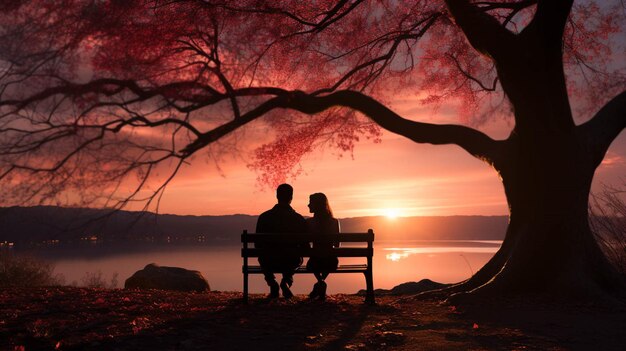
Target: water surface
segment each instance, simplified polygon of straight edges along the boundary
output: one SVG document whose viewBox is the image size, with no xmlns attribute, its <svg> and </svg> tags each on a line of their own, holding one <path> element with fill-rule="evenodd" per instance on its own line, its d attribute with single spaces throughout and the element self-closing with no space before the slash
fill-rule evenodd
<svg viewBox="0 0 626 351">
<path fill-rule="evenodd" d="M 156 263 L 163 266 L 176 266 L 200 271 L 208 281 L 212 290 L 229 291 L 242 291 L 242 283 L 240 246 L 169 246 L 127 249 L 95 247 L 90 247 L 67 249 L 49 249 L 37 251 L 36 255 L 43 257 L 55 264 L 55 272 L 64 275 L 67 284 L 74 282 L 81 286 L 83 277 L 88 273 L 102 272 L 103 278 L 110 280 L 114 273 L 118 274 L 119 286 L 136 271 L 151 263 Z M 443 283 L 451 283 L 461 281 L 468 278 L 488 261 L 500 247 L 501 241 L 470 240 L 456 241 L 430 241 L 406 240 L 404 241 L 380 241 L 375 243 L 373 263 L 374 287 L 388 289 L 405 282 L 416 281 L 426 278 Z M 352 293 L 365 288 L 365 280 L 362 274 L 332 274 L 327 280 L 329 293 Z M 311 275 L 297 274 L 292 290 L 296 293 L 308 293 L 315 280 Z M 250 293 L 266 293 L 267 288 L 262 275 L 250 275 Z M 339 263 L 364 263 L 365 259 L 351 258 L 343 258 Z M 257 264 L 256 259 L 250 259 L 249 264 Z"/>
</svg>

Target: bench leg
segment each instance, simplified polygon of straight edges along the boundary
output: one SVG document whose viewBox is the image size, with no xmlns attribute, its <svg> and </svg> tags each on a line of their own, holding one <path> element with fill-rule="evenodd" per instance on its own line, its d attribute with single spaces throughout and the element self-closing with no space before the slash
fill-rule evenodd
<svg viewBox="0 0 626 351">
<path fill-rule="evenodd" d="M 373 275 L 371 270 L 369 270 L 364 273 L 365 274 L 366 284 L 366 295 L 365 302 L 368 304 L 375 304 L 374 290 L 373 287 Z"/>
<path fill-rule="evenodd" d="M 245 273 L 243 275 L 243 301 L 246 305 L 248 302 L 248 275 L 249 274 Z"/>
</svg>

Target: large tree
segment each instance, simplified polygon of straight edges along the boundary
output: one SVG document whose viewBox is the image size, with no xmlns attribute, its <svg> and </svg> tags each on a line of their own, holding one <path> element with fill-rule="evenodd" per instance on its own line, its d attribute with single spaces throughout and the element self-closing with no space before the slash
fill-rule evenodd
<svg viewBox="0 0 626 351">
<path fill-rule="evenodd" d="M 0 174 L 3 203 L 29 202 L 94 203 L 109 207 L 140 199 L 158 170 L 162 186 L 176 174 L 181 165 L 205 149 L 213 156 L 223 151 L 215 146 L 243 127 L 260 118 L 275 131 L 275 139 L 258 148 L 254 165 L 265 183 L 274 184 L 292 173 L 300 158 L 320 144 L 329 144 L 349 152 L 361 135 L 379 138 L 378 126 L 419 143 L 454 144 L 493 167 L 502 180 L 510 210 L 510 221 L 502 248 L 473 278 L 448 289 L 470 297 L 531 292 L 591 297 L 621 290 L 622 283 L 599 249 L 588 226 L 588 197 L 594 173 L 611 143 L 626 126 L 626 81 L 623 72 L 611 72 L 609 36 L 619 31 L 624 8 L 585 2 L 574 6 L 572 0 L 416 1 L 323 0 L 308 2 L 290 1 L 146 0 L 128 1 L 82 0 L 20 1 L 4 3 L 0 8 Z M 496 140 L 469 126 L 424 123 L 400 116 L 385 105 L 398 93 L 411 94 L 422 104 L 453 104 L 464 121 L 480 121 L 492 115 L 510 114 L 514 125 L 507 139 Z M 575 105 L 585 123 L 576 125 L 569 96 L 591 103 Z M 157 186 L 145 200 L 151 201 L 164 190 Z M 604 102 L 595 116 L 587 117 Z"/>
</svg>

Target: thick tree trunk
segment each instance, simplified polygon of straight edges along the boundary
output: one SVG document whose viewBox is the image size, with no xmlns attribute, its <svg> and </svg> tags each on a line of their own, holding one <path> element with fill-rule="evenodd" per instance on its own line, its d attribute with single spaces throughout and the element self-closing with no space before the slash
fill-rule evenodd
<svg viewBox="0 0 626 351">
<path fill-rule="evenodd" d="M 572 2 L 539 1 L 535 18 L 521 33 L 514 35 L 479 13 L 472 14 L 461 10 L 461 6 L 470 7 L 469 3 L 448 1 L 455 16 L 473 45 L 483 48 L 494 60 L 502 86 L 513 106 L 516 128 L 492 162 L 502 179 L 510 211 L 510 223 L 501 249 L 479 272 L 467 281 L 452 287 L 448 292 L 457 292 L 457 299 L 485 296 L 489 297 L 506 295 L 527 296 L 531 292 L 554 298 L 568 298 L 586 299 L 609 295 L 621 290 L 623 282 L 617 275 L 597 244 L 588 224 L 588 199 L 594 172 L 604 154 L 602 150 L 591 143 L 588 135 L 573 123 L 563 68 L 562 35 Z M 482 33 L 463 21 L 476 21 L 482 25 Z M 499 37 L 489 33 L 502 31 Z M 487 37 L 494 41 L 477 40 Z M 499 40 L 503 36 L 508 36 L 507 40 Z"/>
<path fill-rule="evenodd" d="M 562 136 L 552 135 L 530 141 L 522 141 L 514 136 L 508 140 L 504 159 L 495 165 L 501 175 L 510 209 L 510 222 L 502 247 L 484 267 L 467 281 L 452 287 L 448 292 L 460 293 L 454 298 L 458 301 L 479 297 L 506 296 L 526 296 L 530 293 L 542 294 L 554 298 L 595 299 L 601 296 L 614 295 L 620 291 L 622 283 L 597 244 L 588 224 L 588 198 L 594 171 L 596 167 L 592 154 L 577 135 Z"/>
</svg>

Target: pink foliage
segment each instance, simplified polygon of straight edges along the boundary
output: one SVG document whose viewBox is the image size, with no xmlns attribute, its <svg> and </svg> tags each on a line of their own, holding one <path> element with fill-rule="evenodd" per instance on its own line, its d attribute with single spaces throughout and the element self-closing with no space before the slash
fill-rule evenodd
<svg viewBox="0 0 626 351">
<path fill-rule="evenodd" d="M 196 137 L 253 110 L 284 91 L 299 90 L 318 97 L 342 89 L 358 90 L 384 103 L 398 96 L 414 96 L 417 102 L 435 109 L 443 105 L 455 108 L 462 123 L 480 124 L 498 115 L 508 107 L 492 60 L 474 49 L 454 22 L 443 1 L 420 0 L 411 2 L 384 0 L 338 2 L 329 0 L 260 2 L 255 0 L 227 1 L 89 1 L 69 0 L 47 1 L 20 0 L 0 4 L 0 22 L 7 31 L 0 35 L 0 51 L 10 68 L 3 81 L 21 77 L 3 88 L 3 101 L 26 99 L 42 88 L 66 84 L 77 85 L 98 79 L 115 79 L 117 84 L 103 85 L 93 90 L 70 89 L 66 96 L 69 101 L 41 98 L 45 103 L 32 103 L 34 123 L 60 123 L 65 132 L 53 149 L 71 149 L 93 135 L 93 126 L 107 126 L 111 131 L 77 162 L 68 179 L 84 173 L 83 180 L 99 176 L 77 165 L 81 162 L 102 164 L 112 170 L 102 179 L 118 179 L 129 172 L 137 172 L 140 179 L 152 172 L 147 166 L 167 153 L 176 158 Z M 340 154 L 351 153 L 356 143 L 364 139 L 379 141 L 381 132 L 372 122 L 347 111 L 334 110 L 311 118 L 287 111 L 280 118 L 273 112 L 264 121 L 273 128 L 276 139 L 259 147 L 250 166 L 259 172 L 259 182 L 273 185 L 302 173 L 300 159 L 319 147 L 330 146 Z M 569 89 L 581 109 L 593 109 L 626 84 L 625 73 L 609 65 L 612 54 L 610 40 L 620 29 L 625 13 L 607 5 L 586 1 L 574 7 L 563 41 Z M 499 0 L 478 5 L 513 33 L 521 33 L 534 15 L 535 6 L 526 6 L 518 12 L 511 10 L 519 1 Z M 56 165 L 63 160 L 36 150 L 31 165 L 42 159 Z M 144 127 L 159 131 L 163 137 L 134 133 Z M 119 155 L 116 159 L 101 160 L 104 153 Z M 148 121 L 122 123 L 138 116 Z M 149 123 L 168 119 L 155 125 Z"/>
<path fill-rule="evenodd" d="M 275 140 L 258 148 L 255 153 L 255 162 L 249 166 L 259 171 L 259 183 L 274 187 L 288 180 L 296 177 L 303 171 L 299 164 L 303 157 L 321 144 L 331 146 L 339 150 L 340 154 L 346 152 L 351 153 L 361 136 L 376 142 L 380 142 L 381 132 L 375 123 L 364 121 L 357 117 L 354 112 L 340 109 L 335 109 L 314 118 L 303 116 L 291 116 L 287 118 L 274 116 L 270 121 L 277 132 L 277 136 Z"/>
</svg>

